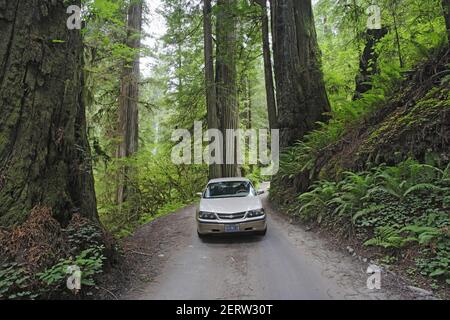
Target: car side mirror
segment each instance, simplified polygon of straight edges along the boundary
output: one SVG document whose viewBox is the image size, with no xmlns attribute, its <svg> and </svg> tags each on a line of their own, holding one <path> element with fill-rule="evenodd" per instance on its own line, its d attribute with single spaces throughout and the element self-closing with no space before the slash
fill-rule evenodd
<svg viewBox="0 0 450 320">
<path fill-rule="evenodd" d="M 201 192 L 199 192 L 195 194 L 198 196 L 201 197 L 203 196 L 203 193 Z"/>
<path fill-rule="evenodd" d="M 257 193 L 257 195 L 263 195 L 265 192 L 265 190 L 258 190 Z"/>
</svg>

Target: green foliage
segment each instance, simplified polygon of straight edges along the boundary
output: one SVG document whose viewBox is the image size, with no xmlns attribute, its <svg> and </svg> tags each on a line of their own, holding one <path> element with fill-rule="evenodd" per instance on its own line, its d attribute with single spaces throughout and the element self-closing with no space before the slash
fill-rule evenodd
<svg viewBox="0 0 450 320">
<path fill-rule="evenodd" d="M 55 265 L 38 274 L 37 277 L 40 282 L 44 284 L 43 292 L 50 293 L 53 291 L 63 291 L 66 285 L 66 281 L 68 277 L 68 271 L 70 266 L 76 266 L 80 268 L 81 274 L 81 279 L 82 291 L 84 286 L 90 287 L 95 286 L 95 276 L 102 272 L 104 258 L 103 254 L 104 246 L 100 246 L 87 249 L 83 251 L 73 259 L 72 257 L 60 261 Z"/>
<path fill-rule="evenodd" d="M 449 166 L 445 170 L 441 170 L 433 166 L 425 164 L 420 164 L 410 160 L 397 165 L 399 166 L 387 168 L 381 167 L 376 174 L 375 177 L 379 182 L 380 186 L 372 189 L 372 192 L 384 192 L 389 194 L 402 201 L 410 194 L 417 193 L 422 191 L 435 192 L 441 191 L 445 192 L 450 190 L 450 181 L 448 178 L 448 174 Z"/>
<path fill-rule="evenodd" d="M 390 226 L 380 227 L 375 230 L 375 238 L 368 240 L 363 244 L 366 246 L 378 246 L 387 249 L 393 248 L 394 249 L 398 249 L 403 247 L 410 242 L 416 240 L 413 238 L 405 238 L 401 236 L 400 232 L 393 227 Z"/>
<path fill-rule="evenodd" d="M 362 122 L 367 117 L 373 113 L 386 103 L 387 98 L 393 95 L 395 89 L 402 78 L 398 69 L 392 66 L 385 74 L 374 76 L 373 80 L 377 85 L 366 93 L 360 99 L 353 101 L 348 101 L 344 104 L 334 105 L 331 115 L 331 120 L 327 123 L 318 123 L 318 129 L 306 135 L 303 140 L 298 142 L 292 147 L 280 155 L 280 176 L 287 178 L 291 178 L 297 175 L 301 172 L 309 172 L 310 178 L 314 177 L 318 170 L 316 162 L 322 154 L 343 138 L 348 131 Z"/>
<path fill-rule="evenodd" d="M 99 246 L 102 242 L 103 235 L 101 228 L 92 224 L 85 224 L 77 228 L 74 226 L 70 226 L 66 229 L 69 247 L 70 247 L 72 253 L 77 253 L 83 250 L 94 247 Z"/>
<path fill-rule="evenodd" d="M 103 263 L 105 259 L 103 255 L 104 246 L 95 246 L 84 250 L 74 258 L 70 257 L 66 259 L 62 259 L 57 263 L 41 272 L 35 273 L 28 270 L 22 265 L 17 263 L 11 263 L 0 265 L 0 299 L 30 299 L 56 297 L 60 298 L 65 297 L 73 297 L 73 293 L 68 290 L 65 283 L 70 275 L 68 272 L 70 266 L 76 266 L 80 268 L 81 272 L 81 276 L 82 294 L 91 294 L 91 288 L 95 286 L 95 277 L 102 273 Z"/>
<path fill-rule="evenodd" d="M 207 181 L 207 165 L 180 166 L 173 164 L 170 157 L 170 145 L 144 146 L 139 153 L 133 158 L 111 161 L 107 169 L 95 172 L 99 182 L 96 186 L 99 205 L 99 213 L 103 223 L 111 232 L 120 237 L 128 236 L 138 226 L 164 214 L 169 213 L 196 200 L 196 193 L 201 191 Z M 132 186 L 134 191 L 127 201 L 119 206 L 115 203 L 116 187 L 115 174 L 125 163 L 130 170 L 126 178 L 128 185 Z M 155 153 L 155 148 L 159 149 Z"/>
<path fill-rule="evenodd" d="M 366 43 L 365 37 L 368 17 L 365 10 L 374 2 L 369 0 L 355 1 L 341 1 L 319 0 L 314 8 L 319 43 L 323 56 L 323 66 L 326 86 L 334 109 L 347 105 L 354 95 L 355 77 L 358 72 L 359 61 L 362 50 Z M 382 71 L 380 76 L 389 80 L 391 77 L 390 72 L 395 69 L 399 70 L 399 60 L 401 56 L 404 69 L 410 68 L 421 59 L 430 55 L 430 49 L 438 47 L 445 41 L 445 27 L 440 0 L 423 1 L 419 0 L 402 1 L 392 0 L 382 0 L 375 3 L 381 7 L 382 13 L 382 25 L 388 28 L 390 32 L 379 43 L 377 47 L 379 69 Z M 379 80 L 372 80 L 376 87 L 383 83 Z M 397 31 L 400 39 L 397 43 Z"/>
<path fill-rule="evenodd" d="M 445 279 L 447 284 L 450 284 L 450 265 L 449 251 L 450 253 L 449 241 L 445 242 L 439 242 L 434 250 L 428 248 L 421 250 L 421 257 L 416 259 L 416 266 L 422 275 L 427 276 L 434 278 L 440 278 Z"/>
<path fill-rule="evenodd" d="M 317 223 L 321 223 L 324 214 L 327 210 L 328 203 L 332 201 L 338 189 L 337 184 L 333 182 L 323 181 L 319 182 L 314 186 L 312 191 L 308 193 L 301 194 L 298 199 L 299 199 L 298 214 L 304 218 L 308 220 L 317 219 Z"/>
<path fill-rule="evenodd" d="M 313 221 L 348 235 L 358 234 L 358 238 L 365 239 L 364 245 L 381 248 L 387 250 L 397 252 L 406 247 L 419 246 L 426 255 L 422 254 L 417 266 L 424 274 L 437 279 L 448 279 L 448 258 L 450 254 L 450 237 L 449 233 L 450 223 L 449 210 L 444 201 L 450 192 L 449 170 L 450 166 L 443 170 L 429 164 L 422 164 L 410 159 L 395 166 L 382 165 L 367 172 L 357 173 L 347 172 L 343 174 L 341 180 L 336 182 L 323 180 L 316 182 L 309 192 L 300 195 L 296 204 L 291 207 L 290 211 L 304 220 Z"/>
<path fill-rule="evenodd" d="M 39 295 L 31 291 L 29 287 L 32 287 L 32 279 L 29 273 L 25 269 L 22 265 L 15 263 L 8 263 L 0 266 L 0 299 L 35 299 Z"/>
</svg>

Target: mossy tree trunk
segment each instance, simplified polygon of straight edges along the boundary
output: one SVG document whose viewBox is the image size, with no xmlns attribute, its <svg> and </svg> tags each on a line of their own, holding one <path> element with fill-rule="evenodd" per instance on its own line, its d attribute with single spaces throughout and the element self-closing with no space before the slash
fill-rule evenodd
<svg viewBox="0 0 450 320">
<path fill-rule="evenodd" d="M 442 4 L 446 26 L 447 31 L 448 41 L 450 44 L 450 0 L 442 0 Z"/>
<path fill-rule="evenodd" d="M 273 43 L 275 76 L 277 95 L 278 119 L 278 127 L 280 131 L 280 147 L 285 148 L 291 146 L 304 137 L 304 135 L 316 128 L 316 122 L 328 120 L 325 114 L 330 111 L 330 106 L 325 88 L 321 66 L 320 50 L 318 46 L 313 14 L 311 0 L 272 0 Z"/>
<path fill-rule="evenodd" d="M 376 45 L 388 32 L 387 28 L 383 28 L 381 29 L 368 29 L 366 35 L 366 44 L 364 50 L 360 59 L 359 73 L 356 78 L 356 87 L 355 91 L 354 100 L 361 98 L 363 94 L 372 89 L 371 78 L 375 75 L 379 73 L 378 62 L 378 55 L 376 51 Z"/>
<path fill-rule="evenodd" d="M 0 226 L 8 227 L 22 223 L 28 216 L 33 207 L 39 205 L 51 208 L 56 219 L 62 224 L 66 223 L 76 211 L 89 219 L 98 221 L 90 152 L 86 132 L 85 108 L 82 97 L 82 52 L 83 48 L 80 30 L 68 30 L 66 23 L 69 16 L 63 0 L 39 0 L 29 1 L 9 0 L 0 2 L 0 84 Z M 70 4 L 81 5 L 79 1 L 72 0 Z"/>
</svg>

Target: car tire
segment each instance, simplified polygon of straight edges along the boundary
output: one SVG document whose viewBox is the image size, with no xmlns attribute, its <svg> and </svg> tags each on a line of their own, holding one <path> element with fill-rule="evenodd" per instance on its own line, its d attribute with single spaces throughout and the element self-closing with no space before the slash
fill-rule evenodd
<svg viewBox="0 0 450 320">
<path fill-rule="evenodd" d="M 257 234 L 259 236 L 263 236 L 264 237 L 265 236 L 267 232 L 267 227 L 266 229 L 262 231 L 258 231 Z"/>
<path fill-rule="evenodd" d="M 206 235 L 205 234 L 201 234 L 201 233 L 197 231 L 198 237 L 201 239 L 205 239 L 206 237 Z"/>
</svg>

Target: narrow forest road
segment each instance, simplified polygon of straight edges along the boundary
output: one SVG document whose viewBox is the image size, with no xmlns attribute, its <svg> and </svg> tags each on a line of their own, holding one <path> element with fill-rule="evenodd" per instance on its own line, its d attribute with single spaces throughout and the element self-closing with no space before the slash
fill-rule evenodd
<svg viewBox="0 0 450 320">
<path fill-rule="evenodd" d="M 367 265 L 343 253 L 328 249 L 325 242 L 313 233 L 305 231 L 300 227 L 289 223 L 287 218 L 272 210 L 265 195 L 263 199 L 269 216 L 268 221 L 269 229 L 266 237 L 248 236 L 214 238 L 202 240 L 197 237 L 194 217 L 196 206 L 190 206 L 162 219 L 153 225 L 144 226 L 134 237 L 139 246 L 134 246 L 135 254 L 147 256 L 143 268 L 136 271 L 136 277 L 141 279 L 138 284 L 133 284 L 120 299 L 188 299 L 284 299 L 399 299 L 404 298 L 385 286 L 380 290 L 368 290 L 366 283 L 368 277 L 366 273 Z M 150 240 L 159 242 L 155 250 L 150 254 L 142 253 Z"/>
</svg>

